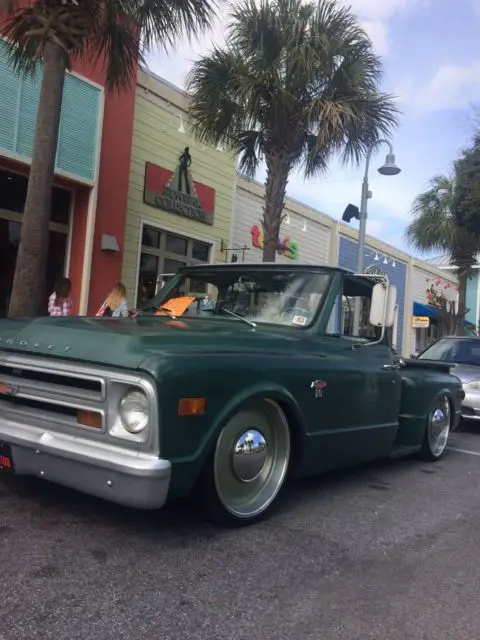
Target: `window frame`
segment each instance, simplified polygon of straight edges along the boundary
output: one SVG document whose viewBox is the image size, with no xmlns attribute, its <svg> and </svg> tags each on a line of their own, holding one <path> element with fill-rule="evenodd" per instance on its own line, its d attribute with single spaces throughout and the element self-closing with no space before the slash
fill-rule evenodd
<svg viewBox="0 0 480 640">
<path fill-rule="evenodd" d="M 157 280 L 159 275 L 166 272 L 164 268 L 164 261 L 169 259 L 182 263 L 186 266 L 198 264 L 213 264 L 215 257 L 215 242 L 204 238 L 193 235 L 188 235 L 168 226 L 155 223 L 151 221 L 141 220 L 135 281 L 135 305 L 138 304 L 140 269 L 141 255 L 146 254 L 153 255 L 158 259 Z M 187 240 L 187 251 L 186 255 L 174 253 L 166 250 L 167 235 L 176 236 Z M 154 247 L 142 244 L 143 234 L 145 228 L 158 232 L 160 235 L 159 247 Z M 205 261 L 193 258 L 193 245 L 194 241 L 208 246 L 208 260 Z"/>
</svg>

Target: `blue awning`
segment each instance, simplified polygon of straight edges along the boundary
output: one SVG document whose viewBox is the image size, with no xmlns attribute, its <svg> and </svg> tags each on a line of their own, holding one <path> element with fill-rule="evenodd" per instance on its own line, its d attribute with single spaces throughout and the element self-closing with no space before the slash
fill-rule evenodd
<svg viewBox="0 0 480 640">
<path fill-rule="evenodd" d="M 415 302 L 414 301 L 413 306 L 413 316 L 420 316 L 434 318 L 438 317 L 439 313 L 439 310 L 431 306 Z M 465 319 L 464 322 L 465 325 L 473 325 L 473 323 Z"/>
<path fill-rule="evenodd" d="M 431 306 L 423 304 L 414 301 L 413 306 L 413 316 L 421 316 L 434 318 L 439 315 L 439 310 Z"/>
</svg>

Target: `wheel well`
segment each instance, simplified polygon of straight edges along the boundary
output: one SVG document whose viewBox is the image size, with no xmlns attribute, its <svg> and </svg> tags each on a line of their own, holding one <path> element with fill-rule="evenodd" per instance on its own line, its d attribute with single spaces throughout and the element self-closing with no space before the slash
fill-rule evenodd
<svg viewBox="0 0 480 640">
<path fill-rule="evenodd" d="M 291 438 L 291 449 L 290 462 L 288 474 L 291 476 L 295 474 L 301 462 L 303 455 L 303 449 L 302 426 L 298 417 L 288 401 L 268 398 L 276 403 L 285 415 L 289 427 Z"/>
</svg>

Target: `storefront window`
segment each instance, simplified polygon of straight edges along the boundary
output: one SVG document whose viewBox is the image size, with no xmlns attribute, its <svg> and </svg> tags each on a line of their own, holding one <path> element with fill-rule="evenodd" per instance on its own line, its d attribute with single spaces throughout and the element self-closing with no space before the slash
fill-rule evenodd
<svg viewBox="0 0 480 640">
<path fill-rule="evenodd" d="M 167 233 L 166 240 L 166 252 L 186 256 L 188 247 L 188 240 L 185 238 L 168 234 Z"/>
<path fill-rule="evenodd" d="M 210 249 L 209 245 L 200 242 L 194 241 L 192 247 L 192 257 L 196 260 L 202 261 L 204 262 L 208 262 L 209 250 Z"/>
<path fill-rule="evenodd" d="M 160 232 L 156 230 L 152 229 L 148 227 L 143 227 L 142 236 L 142 245 L 152 247 L 158 248 L 160 245 Z"/>
<path fill-rule="evenodd" d="M 21 231 L 21 224 L 10 220 L 0 219 L 0 317 L 5 316 L 8 311 L 12 289 Z M 46 279 L 46 289 L 47 293 L 51 292 L 56 281 L 64 275 L 66 249 L 67 241 L 67 234 L 50 230 Z M 43 313 L 47 314 L 47 304 L 46 299 Z"/>
<path fill-rule="evenodd" d="M 155 294 L 181 267 L 192 264 L 209 262 L 211 245 L 181 235 L 169 233 L 152 227 L 144 226 L 142 230 L 142 245 L 138 277 L 138 285 L 137 306 L 141 307 L 147 300 L 152 298 Z M 199 282 L 187 281 L 188 292 L 193 291 L 197 293 L 204 292 L 205 282 Z"/>
<path fill-rule="evenodd" d="M 0 170 L 0 316 L 6 315 L 9 306 L 21 233 L 21 227 L 28 183 L 28 177 L 20 174 Z M 56 280 L 64 275 L 70 217 L 72 192 L 55 186 L 52 193 L 52 202 L 48 254 L 47 252 L 45 305 L 42 312 L 47 314 L 47 300 Z"/>
</svg>

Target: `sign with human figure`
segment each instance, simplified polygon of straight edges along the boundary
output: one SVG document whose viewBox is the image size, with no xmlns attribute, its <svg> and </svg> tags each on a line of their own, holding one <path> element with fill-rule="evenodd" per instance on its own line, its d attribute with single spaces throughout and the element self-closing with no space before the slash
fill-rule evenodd
<svg viewBox="0 0 480 640">
<path fill-rule="evenodd" d="M 144 194 L 144 202 L 148 205 L 190 218 L 199 222 L 212 225 L 214 220 L 215 196 L 215 189 L 193 180 L 191 171 L 192 159 L 188 145 L 179 156 L 176 171 L 171 171 L 150 162 L 146 163 Z"/>
</svg>

